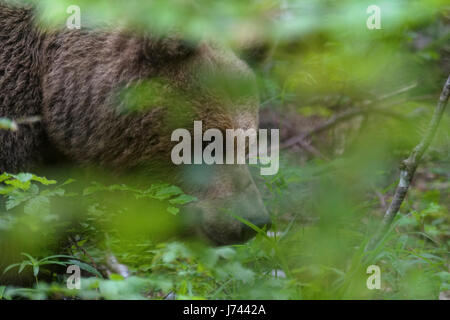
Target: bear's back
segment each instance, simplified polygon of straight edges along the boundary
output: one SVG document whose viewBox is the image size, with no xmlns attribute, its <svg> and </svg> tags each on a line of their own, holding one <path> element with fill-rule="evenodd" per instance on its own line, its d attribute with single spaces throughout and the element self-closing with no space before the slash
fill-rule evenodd
<svg viewBox="0 0 450 320">
<path fill-rule="evenodd" d="M 150 65 L 142 61 L 140 39 L 117 32 L 72 30 L 65 30 L 46 37 L 44 51 L 47 62 L 42 76 L 43 96 L 43 122 L 51 143 L 69 158 L 79 163 L 92 164 L 111 167 L 123 167 L 132 166 L 144 157 L 151 145 L 157 143 L 156 139 L 160 117 L 159 110 L 138 115 L 119 114 L 117 100 L 121 90 L 140 82 L 152 74 Z M 151 153 L 158 153 L 154 148 Z"/>
<path fill-rule="evenodd" d="M 19 120 L 40 115 L 41 111 L 42 94 L 40 86 L 38 53 L 41 39 L 33 24 L 33 14 L 30 9 L 13 7 L 0 3 L 0 118 L 6 118 L 14 120 Z M 6 171 L 15 172 L 28 169 L 29 165 L 37 161 L 42 153 L 40 149 L 44 142 L 45 136 L 41 123 L 22 124 L 16 132 L 0 130 L 0 172 Z"/>
<path fill-rule="evenodd" d="M 65 29 L 41 32 L 34 22 L 32 10 L 2 5 L 0 1 L 0 116 L 17 120 L 38 115 L 42 117 L 41 123 L 22 124 L 17 132 L 0 131 L 0 171 L 16 172 L 26 170 L 34 165 L 45 155 L 50 154 L 43 148 L 50 147 L 77 163 L 126 169 L 161 158 L 166 162 L 170 161 L 171 140 L 170 135 L 173 130 L 181 127 L 192 130 L 193 120 L 202 120 L 205 128 L 216 128 L 220 129 L 257 127 L 258 99 L 252 90 L 239 100 L 228 97 L 218 89 L 230 87 L 234 90 L 233 81 L 245 79 L 254 82 L 253 75 L 246 65 L 229 50 L 207 43 L 201 43 L 190 49 L 175 37 L 162 37 L 141 34 L 124 30 L 71 30 Z M 146 109 L 140 113 L 121 113 L 122 106 L 130 101 L 123 100 L 122 91 L 150 83 L 163 79 L 163 89 L 157 92 L 158 100 L 143 94 L 149 99 L 138 102 Z M 182 97 L 174 102 L 166 92 Z"/>
</svg>

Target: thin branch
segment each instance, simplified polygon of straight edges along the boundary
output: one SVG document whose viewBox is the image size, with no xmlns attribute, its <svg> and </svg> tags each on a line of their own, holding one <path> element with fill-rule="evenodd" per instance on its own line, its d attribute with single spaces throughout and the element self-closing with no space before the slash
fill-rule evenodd
<svg viewBox="0 0 450 320">
<path fill-rule="evenodd" d="M 91 263 L 95 269 L 99 270 L 99 269 L 97 265 L 94 260 L 83 247 L 79 246 L 76 240 L 70 236 L 68 236 L 69 241 L 74 245 L 75 245 L 77 249 L 81 250 L 84 254 L 91 262 Z"/>
<path fill-rule="evenodd" d="M 311 136 L 315 134 L 320 133 L 330 128 L 335 126 L 341 122 L 352 118 L 358 116 L 370 113 L 379 113 L 377 114 L 393 117 L 403 121 L 405 117 L 398 113 L 383 109 L 356 108 L 352 108 L 345 111 L 330 118 L 329 120 L 307 132 L 297 135 L 289 139 L 281 145 L 281 149 L 285 149 L 297 144 L 298 144 Z"/>
<path fill-rule="evenodd" d="M 377 101 L 380 101 L 385 100 L 398 95 L 409 91 L 417 87 L 418 83 L 417 82 L 410 85 L 395 91 L 381 96 L 377 98 Z"/>
<path fill-rule="evenodd" d="M 14 121 L 19 125 L 28 124 L 30 124 L 36 123 L 42 121 L 42 117 L 40 116 L 30 116 L 30 117 L 18 119 Z"/>
<path fill-rule="evenodd" d="M 325 161 L 329 161 L 330 159 L 313 146 L 310 142 L 308 142 L 301 140 L 303 141 L 299 141 L 298 144 L 301 148 L 305 150 L 318 158 L 319 158 Z"/>
<path fill-rule="evenodd" d="M 15 120 L 0 117 L 0 130 L 7 130 L 14 131 L 14 132 L 19 130 L 19 125 L 33 124 L 41 121 L 43 119 L 39 116 L 32 116 L 28 117 Z"/>
<path fill-rule="evenodd" d="M 353 108 L 346 110 L 341 113 L 334 116 L 324 123 L 313 129 L 305 133 L 300 134 L 291 138 L 282 145 L 280 149 L 285 149 L 297 144 L 299 144 L 307 138 L 313 135 L 324 131 L 328 129 L 333 127 L 339 123 L 346 120 L 357 116 L 371 113 L 375 113 L 386 116 L 392 117 L 405 122 L 405 117 L 398 113 L 389 110 L 388 111 L 386 107 L 382 108 L 370 108 L 368 107 L 398 95 L 402 94 L 411 90 L 417 87 L 418 83 L 414 83 L 405 87 L 390 93 L 380 96 L 376 100 L 372 101 L 368 100 L 363 103 L 364 108 Z"/>
<path fill-rule="evenodd" d="M 401 163 L 400 170 L 400 179 L 392 201 L 384 216 L 379 230 L 378 231 L 369 243 L 367 250 L 373 249 L 381 238 L 385 231 L 389 228 L 405 198 L 415 172 L 424 154 L 427 150 L 433 139 L 449 99 L 450 93 L 450 76 L 449 76 L 444 86 L 438 103 L 426 132 L 419 144 L 415 147 L 408 158 Z"/>
</svg>

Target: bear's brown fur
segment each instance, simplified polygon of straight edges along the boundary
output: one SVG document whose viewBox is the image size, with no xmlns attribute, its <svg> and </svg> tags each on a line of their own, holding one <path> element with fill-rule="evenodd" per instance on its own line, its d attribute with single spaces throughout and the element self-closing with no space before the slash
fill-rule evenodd
<svg viewBox="0 0 450 320">
<path fill-rule="evenodd" d="M 245 94 L 227 95 L 226 87 L 235 80 L 254 83 L 253 74 L 247 66 L 231 52 L 217 45 L 201 41 L 193 48 L 177 38 L 144 36 L 122 30 L 74 30 L 42 31 L 36 26 L 33 10 L 29 8 L 18 8 L 0 3 L 0 116 L 16 120 L 36 115 L 42 117 L 41 123 L 21 124 L 17 132 L 0 130 L 0 171 L 15 172 L 32 169 L 56 151 L 78 164 L 95 165 L 119 171 L 158 162 L 170 164 L 170 152 L 173 144 L 170 140 L 171 131 L 180 127 L 192 130 L 194 120 L 203 120 L 203 129 L 258 128 L 258 98 L 252 85 L 245 89 Z M 246 212 L 238 213 L 259 225 L 261 221 L 267 222 L 267 213 L 246 167 L 242 166 L 221 166 L 212 177 L 209 186 L 198 194 L 204 218 L 201 228 L 218 243 L 235 242 L 247 237 L 239 221 L 219 215 L 217 207 L 238 200 Z M 132 104 L 132 99 L 123 92 L 155 80 L 162 81 L 159 88 L 162 99 L 138 100 L 146 109 L 140 112 L 122 112 L 125 105 Z M 233 76 L 214 84 L 210 80 L 225 74 Z M 179 181 L 189 189 L 189 181 Z"/>
<path fill-rule="evenodd" d="M 0 117 L 6 117 L 14 119 L 18 119 L 41 114 L 42 100 L 38 61 L 39 51 L 43 42 L 43 36 L 38 33 L 32 22 L 32 14 L 30 10 L 14 8 L 0 4 Z M 38 162 L 42 159 L 42 149 L 45 144 L 45 135 L 42 123 L 22 126 L 17 132 L 5 131 L 0 131 L 0 172 L 8 171 L 13 172 L 29 168 L 30 164 Z"/>
</svg>

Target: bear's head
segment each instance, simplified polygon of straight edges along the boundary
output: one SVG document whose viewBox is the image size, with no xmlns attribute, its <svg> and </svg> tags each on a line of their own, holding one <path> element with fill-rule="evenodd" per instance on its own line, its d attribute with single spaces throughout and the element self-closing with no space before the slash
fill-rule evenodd
<svg viewBox="0 0 450 320">
<path fill-rule="evenodd" d="M 239 164 L 237 154 L 243 150 L 248 164 L 249 139 L 244 140 L 244 149 L 238 151 L 240 134 L 258 131 L 259 98 L 257 93 L 255 76 L 248 66 L 232 52 L 218 45 L 209 43 L 199 45 L 194 52 L 170 68 L 164 68 L 163 78 L 177 89 L 178 100 L 169 106 L 166 120 L 171 131 L 165 133 L 166 140 L 171 135 L 171 163 L 176 162 L 174 158 L 187 160 L 190 164 L 183 163 L 176 165 L 177 178 L 176 182 L 183 187 L 185 191 L 198 197 L 198 202 L 189 206 L 186 215 L 190 225 L 199 233 L 205 236 L 214 243 L 220 245 L 244 242 L 251 238 L 255 233 L 251 225 L 262 229 L 270 226 L 270 217 L 263 203 L 260 193 L 255 184 L 247 164 Z M 173 149 L 184 139 L 179 135 L 174 135 L 174 129 L 183 128 L 189 132 L 191 157 L 184 154 L 187 150 Z M 233 145 L 229 144 L 228 129 L 234 129 Z M 216 149 L 211 152 L 211 145 L 215 141 L 221 152 Z M 206 164 L 206 154 L 215 157 Z M 232 151 L 232 160 L 227 165 L 227 157 Z M 201 127 L 196 133 L 194 123 Z"/>
<path fill-rule="evenodd" d="M 254 75 L 247 65 L 232 52 L 216 44 L 201 42 L 193 48 L 178 40 L 169 38 L 157 39 L 137 37 L 128 33 L 115 32 L 110 34 L 82 33 L 73 31 L 48 38 L 44 50 L 45 62 L 43 66 L 43 122 L 51 143 L 67 157 L 79 163 L 92 164 L 124 171 L 135 167 L 144 168 L 150 180 L 158 173 L 166 180 L 182 187 L 186 193 L 195 195 L 200 200 L 186 214 L 191 226 L 216 244 L 227 244 L 241 242 L 250 238 L 255 232 L 249 225 L 261 227 L 269 224 L 270 219 L 246 164 L 238 164 L 234 155 L 232 164 L 206 164 L 203 160 L 199 163 L 192 159 L 199 149 L 201 154 L 209 143 L 195 144 L 196 137 L 194 123 L 202 122 L 201 134 L 212 128 L 223 135 L 223 157 L 228 156 L 231 151 L 225 144 L 226 130 L 257 130 L 259 102 Z M 178 142 L 171 138 L 176 129 L 185 129 L 190 135 L 192 154 L 186 157 L 196 163 L 175 163 L 172 154 Z"/>
</svg>

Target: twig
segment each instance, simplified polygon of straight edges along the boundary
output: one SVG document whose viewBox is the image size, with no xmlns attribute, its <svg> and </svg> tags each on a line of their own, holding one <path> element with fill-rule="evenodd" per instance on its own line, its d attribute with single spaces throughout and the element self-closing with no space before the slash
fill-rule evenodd
<svg viewBox="0 0 450 320">
<path fill-rule="evenodd" d="M 417 87 L 418 83 L 413 83 L 413 84 L 395 91 L 381 96 L 377 98 L 377 101 L 385 100 L 392 97 L 406 92 Z"/>
<path fill-rule="evenodd" d="M 329 161 L 330 159 L 313 146 L 308 142 L 302 140 L 298 142 L 298 145 L 305 150 L 315 156 L 325 161 Z"/>
<path fill-rule="evenodd" d="M 405 87 L 390 93 L 380 96 L 376 100 L 372 101 L 367 101 L 363 103 L 364 108 L 354 108 L 346 110 L 339 114 L 334 116 L 324 123 L 313 129 L 305 133 L 303 133 L 293 137 L 281 145 L 281 149 L 285 149 L 297 144 L 314 134 L 316 134 L 326 130 L 336 125 L 341 122 L 354 117 L 365 114 L 373 113 L 377 113 L 382 115 L 387 116 L 393 117 L 399 120 L 405 120 L 404 116 L 395 112 L 390 111 L 385 108 L 369 108 L 369 106 L 373 105 L 377 102 L 378 103 L 398 95 L 409 91 L 417 87 L 418 83 L 414 83 Z"/>
<path fill-rule="evenodd" d="M 42 121 L 42 117 L 40 116 L 32 116 L 25 118 L 21 118 L 14 121 L 19 125 L 28 124 L 31 124 Z"/>
<path fill-rule="evenodd" d="M 36 123 L 41 121 L 43 119 L 39 116 L 32 116 L 15 120 L 14 120 L 6 118 L 0 117 L 0 130 L 9 130 L 15 132 L 19 130 L 19 125 L 32 124 Z"/>
<path fill-rule="evenodd" d="M 76 240 L 70 236 L 68 236 L 70 242 L 72 242 L 72 244 L 76 246 L 79 250 L 83 251 L 84 255 L 91 261 L 91 263 L 95 269 L 99 270 L 98 266 L 97 265 L 94 260 L 83 247 L 79 246 Z"/>
<path fill-rule="evenodd" d="M 309 137 L 313 135 L 324 131 L 336 125 L 341 122 L 354 117 L 357 116 L 370 113 L 378 113 L 382 115 L 394 117 L 401 120 L 405 120 L 403 116 L 397 113 L 388 110 L 380 109 L 374 109 L 364 108 L 366 109 L 358 108 L 352 108 L 330 118 L 329 120 L 307 132 L 297 135 L 289 139 L 281 145 L 281 149 L 285 149 L 297 144 Z"/>
<path fill-rule="evenodd" d="M 404 200 L 416 170 L 424 154 L 427 150 L 434 137 L 440 121 L 447 105 L 450 94 L 450 76 L 449 76 L 444 86 L 438 103 L 426 132 L 419 144 L 415 147 L 408 158 L 401 163 L 400 170 L 400 179 L 392 201 L 386 212 L 379 229 L 367 246 L 366 250 L 370 250 L 374 248 L 385 232 L 390 226 L 395 217 L 398 212 L 401 205 Z"/>
</svg>

